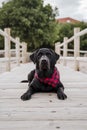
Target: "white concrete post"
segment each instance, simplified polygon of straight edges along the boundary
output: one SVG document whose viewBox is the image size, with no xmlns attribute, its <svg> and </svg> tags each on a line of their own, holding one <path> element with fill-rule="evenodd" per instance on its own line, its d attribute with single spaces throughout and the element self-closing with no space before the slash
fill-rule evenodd
<svg viewBox="0 0 87 130">
<path fill-rule="evenodd" d="M 4 44 L 5 48 L 5 57 L 7 60 L 6 67 L 6 71 L 10 71 L 11 67 L 10 58 L 10 37 L 9 39 L 10 33 L 10 28 L 5 28 L 4 30 L 5 32 L 8 36 L 9 37 L 5 36 L 4 38 L 5 46 Z"/>
<path fill-rule="evenodd" d="M 17 58 L 16 62 L 17 60 L 17 66 L 21 65 L 20 64 L 20 41 L 19 37 L 16 37 L 16 41 L 17 39 L 18 43 L 16 43 L 16 60 Z"/>
<path fill-rule="evenodd" d="M 57 42 L 55 45 L 55 52 L 60 55 L 60 45 L 59 47 L 60 43 L 61 42 Z"/>
<path fill-rule="evenodd" d="M 26 63 L 27 55 L 27 44 L 24 42 L 22 42 L 22 62 L 25 63 Z"/>
<path fill-rule="evenodd" d="M 80 45 L 80 37 L 79 36 L 75 38 L 74 39 L 74 57 L 75 61 L 74 65 L 75 63 L 74 67 L 75 65 L 75 70 L 78 71 L 79 71 L 79 60 L 78 62 L 77 57 L 79 57 Z M 74 37 L 79 31 L 80 33 L 80 28 L 74 28 Z"/>
<path fill-rule="evenodd" d="M 67 62 L 67 60 L 65 59 L 67 56 L 67 43 L 64 44 L 63 53 L 63 59 L 64 57 L 63 61 L 63 65 L 66 66 Z M 64 37 L 64 42 L 65 42 L 69 39 L 67 37 Z"/>
<path fill-rule="evenodd" d="M 60 45 L 59 47 L 60 43 L 61 42 L 57 42 L 55 45 L 55 52 L 60 55 Z M 60 60 L 58 60 L 58 63 L 60 63 Z"/>
</svg>

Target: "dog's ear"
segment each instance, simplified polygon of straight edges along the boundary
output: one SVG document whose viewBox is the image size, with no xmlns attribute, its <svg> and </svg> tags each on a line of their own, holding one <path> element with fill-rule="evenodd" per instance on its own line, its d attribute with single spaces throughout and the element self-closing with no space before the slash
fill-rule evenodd
<svg viewBox="0 0 87 130">
<path fill-rule="evenodd" d="M 54 54 L 56 62 L 60 57 L 60 55 L 56 53 L 56 52 L 51 49 L 49 50 Z"/>
<path fill-rule="evenodd" d="M 55 53 L 56 61 L 60 58 L 60 55 L 55 52 L 53 53 Z"/>
<path fill-rule="evenodd" d="M 39 49 L 35 51 L 30 55 L 30 58 L 35 64 L 36 62 L 37 53 Z"/>
</svg>

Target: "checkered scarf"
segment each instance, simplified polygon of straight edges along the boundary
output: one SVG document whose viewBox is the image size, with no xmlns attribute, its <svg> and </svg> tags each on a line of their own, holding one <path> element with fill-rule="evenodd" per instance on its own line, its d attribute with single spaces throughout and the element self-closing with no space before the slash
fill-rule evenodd
<svg viewBox="0 0 87 130">
<path fill-rule="evenodd" d="M 55 66 L 54 72 L 51 77 L 52 78 L 39 78 L 37 73 L 36 71 L 34 77 L 39 80 L 39 81 L 52 86 L 52 87 L 56 87 L 59 82 L 60 78 L 60 75 L 56 67 Z"/>
</svg>

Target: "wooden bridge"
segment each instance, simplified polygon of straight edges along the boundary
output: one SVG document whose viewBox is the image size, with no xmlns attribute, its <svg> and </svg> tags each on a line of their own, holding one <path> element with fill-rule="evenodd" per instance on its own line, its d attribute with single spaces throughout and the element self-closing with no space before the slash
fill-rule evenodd
<svg viewBox="0 0 87 130">
<path fill-rule="evenodd" d="M 23 102 L 20 98 L 20 97 L 26 90 L 29 84 L 25 83 L 20 83 L 21 80 L 27 79 L 27 74 L 35 67 L 33 63 L 28 63 L 22 64 L 18 64 L 20 60 L 18 60 L 20 56 L 19 55 L 16 50 L 16 61 L 18 66 L 11 70 L 4 73 L 0 75 L 0 130 L 42 130 L 54 130 L 58 129 L 63 130 L 87 130 L 87 74 L 81 73 L 80 71 L 76 71 L 66 66 L 63 66 L 61 63 L 62 58 L 61 58 L 59 63 L 56 64 L 60 72 L 61 77 L 61 81 L 62 81 L 65 87 L 65 92 L 68 96 L 67 100 L 62 101 L 57 99 L 57 98 L 56 94 L 52 93 L 43 93 L 35 94 L 33 95 L 31 100 Z M 11 56 L 9 59 L 8 57 L 6 62 L 8 65 L 7 69 L 8 68 L 10 68 L 9 61 L 11 62 Z M 65 59 L 68 59 L 64 57 L 63 63 L 65 63 Z M 5 33 L 2 34 L 8 37 Z M 16 39 L 15 43 L 16 42 L 20 45 Z M 25 52 L 21 54 L 23 55 L 24 54 L 25 56 Z M 60 48 L 57 46 L 57 48 L 56 50 Z M 9 35 L 10 39 L 11 41 L 11 37 Z M 78 60 L 76 59 L 76 61 L 80 61 Z M 9 57 L 9 55 L 6 56 Z"/>
<path fill-rule="evenodd" d="M 21 101 L 20 96 L 27 90 L 28 86 L 26 83 L 22 84 L 21 85 L 20 81 L 27 78 L 27 75 L 34 67 L 33 63 L 27 63 L 29 64 L 24 64 L 19 67 L 17 67 L 10 72 L 4 73 L 0 76 L 0 130 L 37 130 L 35 129 L 42 130 L 54 130 L 58 129 L 63 130 L 87 130 L 87 75 L 80 72 L 76 72 L 73 70 L 67 67 L 65 67 L 60 64 L 56 65 L 60 71 L 61 79 L 65 87 L 65 92 L 68 96 L 67 100 L 62 101 L 57 99 L 57 98 L 56 94 L 52 93 L 43 93 L 35 94 L 33 95 L 31 100 L 27 101 Z"/>
</svg>

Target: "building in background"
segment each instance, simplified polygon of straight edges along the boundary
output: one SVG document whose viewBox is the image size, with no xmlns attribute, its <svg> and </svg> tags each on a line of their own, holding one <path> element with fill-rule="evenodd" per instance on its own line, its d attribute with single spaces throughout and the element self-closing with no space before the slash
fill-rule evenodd
<svg viewBox="0 0 87 130">
<path fill-rule="evenodd" d="M 68 17 L 65 18 L 59 18 L 58 17 L 57 22 L 62 23 L 77 23 L 81 21 Z"/>
</svg>

